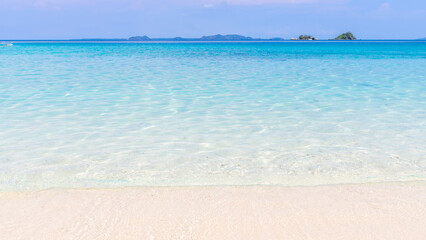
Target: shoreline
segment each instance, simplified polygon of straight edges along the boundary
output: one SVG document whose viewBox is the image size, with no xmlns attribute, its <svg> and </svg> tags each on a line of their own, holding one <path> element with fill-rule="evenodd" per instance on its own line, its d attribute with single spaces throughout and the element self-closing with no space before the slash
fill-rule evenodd
<svg viewBox="0 0 426 240">
<path fill-rule="evenodd" d="M 379 185 L 394 185 L 417 184 L 422 184 L 426 185 L 426 180 L 420 179 L 416 179 L 412 180 L 403 180 L 397 181 L 393 180 L 387 181 L 380 181 L 352 182 L 331 183 L 303 184 L 288 185 L 282 184 L 238 184 L 234 185 L 230 184 L 205 185 L 199 184 L 201 185 L 137 185 L 133 186 L 129 185 L 105 187 L 102 186 L 98 187 L 59 187 L 37 188 L 33 189 L 19 188 L 15 190 L 0 190 L 0 199 L 2 195 L 13 194 L 33 194 L 46 191 L 71 191 L 75 190 L 92 191 L 107 191 L 134 190 L 171 189 L 193 189 L 236 188 L 311 188 L 322 187 L 345 186 Z"/>
<path fill-rule="evenodd" d="M 0 192 L 0 239 L 7 239 L 285 239 L 426 239 L 426 231 L 423 224 L 426 213 L 426 182 L 422 181 L 396 182 L 307 186 L 202 186 L 180 187 L 129 187 L 106 189 L 49 189 L 30 192 Z"/>
</svg>

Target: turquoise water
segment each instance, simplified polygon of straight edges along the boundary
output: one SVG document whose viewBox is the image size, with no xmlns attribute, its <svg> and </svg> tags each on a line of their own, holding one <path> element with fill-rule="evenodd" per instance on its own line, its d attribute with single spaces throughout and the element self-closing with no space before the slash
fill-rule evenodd
<svg viewBox="0 0 426 240">
<path fill-rule="evenodd" d="M 159 43 L 141 44 L 119 43 L 16 43 L 11 47 L 0 48 L 0 190 L 21 190 L 57 187 L 183 186 L 190 185 L 239 185 L 262 184 L 300 185 L 410 180 L 426 180 L 426 42 L 390 42 L 295 42 L 273 43 Z"/>
</svg>

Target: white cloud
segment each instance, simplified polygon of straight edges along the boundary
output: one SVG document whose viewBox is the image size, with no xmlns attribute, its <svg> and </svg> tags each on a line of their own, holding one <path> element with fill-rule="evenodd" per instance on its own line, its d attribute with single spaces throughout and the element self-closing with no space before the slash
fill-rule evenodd
<svg viewBox="0 0 426 240">
<path fill-rule="evenodd" d="M 386 3 L 382 3 L 379 7 L 379 11 L 389 11 L 391 8 L 390 4 L 385 2 Z"/>
<path fill-rule="evenodd" d="M 389 3 L 385 2 L 383 2 L 373 13 L 376 17 L 380 17 L 382 18 L 392 16 L 390 15 L 394 14 L 394 10 Z"/>
</svg>

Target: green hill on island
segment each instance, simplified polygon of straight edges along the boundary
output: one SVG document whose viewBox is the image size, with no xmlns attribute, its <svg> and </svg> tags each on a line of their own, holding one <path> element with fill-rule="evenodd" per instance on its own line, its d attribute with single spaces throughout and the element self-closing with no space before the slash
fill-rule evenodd
<svg viewBox="0 0 426 240">
<path fill-rule="evenodd" d="M 356 40 L 355 36 L 350 32 L 346 32 L 348 33 L 344 33 L 335 38 L 334 40 Z"/>
</svg>

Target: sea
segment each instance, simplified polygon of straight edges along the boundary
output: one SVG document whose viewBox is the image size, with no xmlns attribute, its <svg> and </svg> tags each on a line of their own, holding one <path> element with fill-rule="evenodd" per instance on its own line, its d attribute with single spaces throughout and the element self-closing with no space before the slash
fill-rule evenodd
<svg viewBox="0 0 426 240">
<path fill-rule="evenodd" d="M 284 42 L 15 42 L 12 46 L 0 47 L 0 191 L 23 191 L 53 188 L 117 188 L 121 187 L 263 185 L 304 186 L 331 184 L 426 180 L 426 41 L 290 41 Z"/>
</svg>

